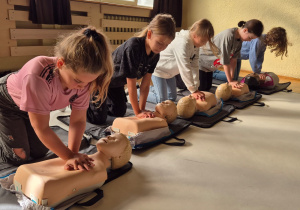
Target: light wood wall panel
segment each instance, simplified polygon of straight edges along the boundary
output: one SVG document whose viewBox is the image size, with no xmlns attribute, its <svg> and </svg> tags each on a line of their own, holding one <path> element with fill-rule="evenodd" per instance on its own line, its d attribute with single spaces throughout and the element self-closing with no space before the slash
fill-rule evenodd
<svg viewBox="0 0 300 210">
<path fill-rule="evenodd" d="M 0 43 L 1 47 L 0 56 L 0 71 L 12 70 L 16 70 L 23 66 L 26 61 L 38 55 L 46 55 L 51 56 L 54 48 L 55 41 L 60 34 L 68 33 L 75 29 L 91 25 L 101 29 L 109 39 L 114 50 L 117 47 L 147 25 L 150 20 L 150 16 L 151 10 L 146 8 L 139 7 L 111 5 L 106 3 L 103 3 L 79 0 L 71 0 L 70 2 L 72 17 L 72 25 L 67 26 L 57 25 L 33 24 L 29 19 L 29 6 L 30 0 L 0 0 Z M 12 58 L 15 62 L 11 63 Z"/>
</svg>

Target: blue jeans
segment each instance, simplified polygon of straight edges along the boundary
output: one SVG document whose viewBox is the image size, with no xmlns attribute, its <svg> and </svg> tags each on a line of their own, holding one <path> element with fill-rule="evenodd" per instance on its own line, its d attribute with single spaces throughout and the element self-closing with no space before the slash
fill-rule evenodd
<svg viewBox="0 0 300 210">
<path fill-rule="evenodd" d="M 153 86 L 150 87 L 149 95 L 148 96 L 147 101 L 156 104 L 166 100 L 170 100 L 175 101 L 177 97 L 176 81 L 175 77 L 168 79 L 161 78 L 156 76 L 152 75 L 151 79 L 152 79 Z"/>
<path fill-rule="evenodd" d="M 227 82 L 227 78 L 225 73 L 226 72 L 217 70 L 213 72 L 213 79 L 215 79 L 225 81 Z M 238 80 L 241 67 L 241 60 L 239 59 L 237 59 L 237 64 L 234 74 L 234 78 L 232 79 L 237 81 Z"/>
</svg>

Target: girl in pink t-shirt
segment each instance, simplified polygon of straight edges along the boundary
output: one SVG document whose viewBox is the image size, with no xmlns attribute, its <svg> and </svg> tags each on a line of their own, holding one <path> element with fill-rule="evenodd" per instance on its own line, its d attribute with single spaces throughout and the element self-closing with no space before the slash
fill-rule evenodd
<svg viewBox="0 0 300 210">
<path fill-rule="evenodd" d="M 39 158 L 45 155 L 49 149 L 65 161 L 65 170 L 88 170 L 94 165 L 91 158 L 84 154 L 79 153 L 80 144 L 86 125 L 86 111 L 88 107 L 91 96 L 97 101 L 104 101 L 113 72 L 111 54 L 108 42 L 105 36 L 92 27 L 87 27 L 65 36 L 58 43 L 55 47 L 55 57 L 38 56 L 27 62 L 19 71 L 0 78 L 0 162 L 6 162 L 11 164 L 18 165 L 28 162 L 31 159 Z M 70 118 L 68 141 L 68 148 L 63 143 L 49 126 L 50 112 L 54 110 L 61 109 L 72 104 L 72 110 Z"/>
</svg>

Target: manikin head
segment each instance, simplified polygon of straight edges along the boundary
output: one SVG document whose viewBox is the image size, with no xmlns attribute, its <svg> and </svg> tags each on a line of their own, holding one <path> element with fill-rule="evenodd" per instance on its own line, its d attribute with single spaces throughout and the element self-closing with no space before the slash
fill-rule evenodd
<svg viewBox="0 0 300 210">
<path fill-rule="evenodd" d="M 177 104 L 177 111 L 179 116 L 183 118 L 190 118 L 195 114 L 197 105 L 196 103 L 196 99 L 190 95 L 188 96 L 186 96 L 180 99 Z"/>
<path fill-rule="evenodd" d="M 155 108 L 155 111 L 158 116 L 163 118 L 166 119 L 166 120 L 168 124 L 173 122 L 177 117 L 177 109 L 176 105 L 173 101 L 169 100 L 167 100 L 157 104 Z"/>
<path fill-rule="evenodd" d="M 250 89 L 255 90 L 260 88 L 264 88 L 271 89 L 275 88 L 275 86 L 279 84 L 279 76 L 272 72 L 266 72 L 268 73 L 264 73 L 258 74 L 254 73 L 248 74 L 245 78 L 244 83 L 248 85 Z"/>
<path fill-rule="evenodd" d="M 217 88 L 215 92 L 216 98 L 219 99 L 223 99 L 221 100 L 226 101 L 231 97 L 232 93 L 232 86 L 228 83 L 222 83 L 224 84 L 220 84 Z"/>
<path fill-rule="evenodd" d="M 132 150 L 130 143 L 128 139 L 124 134 L 120 133 L 115 133 L 113 134 L 99 139 L 96 145 L 98 151 L 104 153 L 107 157 L 111 158 L 111 169 L 115 169 L 119 168 L 123 166 L 129 161 L 131 156 Z"/>
<path fill-rule="evenodd" d="M 258 74 L 256 73 L 250 73 L 252 74 L 248 74 L 245 78 L 244 83 L 247 84 L 250 89 L 255 90 L 259 89 L 261 81 L 263 84 L 264 81 L 262 81 L 260 79 Z"/>
</svg>

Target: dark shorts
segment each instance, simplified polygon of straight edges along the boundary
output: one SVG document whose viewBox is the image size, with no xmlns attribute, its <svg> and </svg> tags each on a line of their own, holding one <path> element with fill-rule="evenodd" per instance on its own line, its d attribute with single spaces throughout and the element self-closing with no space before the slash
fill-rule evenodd
<svg viewBox="0 0 300 210">
<path fill-rule="evenodd" d="M 29 120 L 28 113 L 20 110 L 19 108 L 14 102 L 8 93 L 6 85 L 7 78 L 9 75 L 0 78 L 0 162 L 4 162 L 9 163 L 15 165 L 19 165 L 27 162 L 30 158 L 39 158 L 44 156 L 48 151 L 48 150 L 39 139 L 36 134 L 31 125 Z M 26 155 L 26 159 L 22 159 L 13 152 L 13 148 L 20 148 L 24 149 Z"/>
</svg>

